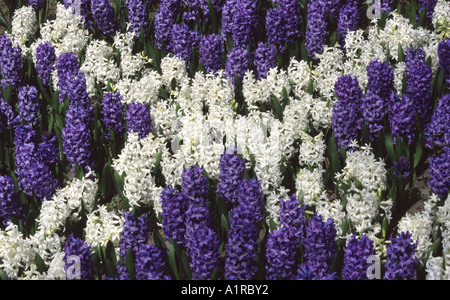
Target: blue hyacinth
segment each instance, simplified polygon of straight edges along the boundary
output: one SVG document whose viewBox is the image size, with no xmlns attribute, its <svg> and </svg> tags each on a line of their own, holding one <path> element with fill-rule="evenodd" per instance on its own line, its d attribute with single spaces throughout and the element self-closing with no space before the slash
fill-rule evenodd
<svg viewBox="0 0 450 300">
<path fill-rule="evenodd" d="M 363 117 L 361 111 L 361 107 L 363 100 L 363 96 L 357 78 L 349 75 L 344 75 L 338 79 L 335 85 L 335 90 L 338 100 L 333 109 L 332 122 L 332 129 L 335 136 L 336 142 L 339 148 L 342 146 L 347 149 L 351 142 L 359 137 L 363 126 Z"/>
<path fill-rule="evenodd" d="M 134 103 L 130 103 L 127 110 L 126 115 L 126 123 L 128 127 L 128 133 L 133 132 L 138 133 L 141 138 L 144 138 L 153 131 L 153 127 L 150 112 L 150 108 L 149 104 Z"/>
<path fill-rule="evenodd" d="M 27 85 L 19 88 L 17 108 L 19 113 L 20 118 L 28 124 L 34 125 L 39 123 L 39 93 L 36 87 Z"/>
<path fill-rule="evenodd" d="M 74 235 L 70 234 L 66 241 L 64 248 L 64 252 L 65 254 L 63 258 L 65 265 L 64 269 L 66 272 L 67 279 L 84 280 L 94 280 L 93 272 L 93 268 L 92 251 L 89 245 L 87 245 L 85 241 L 79 238 L 74 237 Z M 80 274 L 78 279 L 76 274 L 68 275 L 71 268 L 76 261 L 80 263 L 79 268 Z M 78 258 L 75 261 L 70 258 L 74 256 Z M 77 268 L 73 268 L 73 270 L 77 270 Z"/>
<path fill-rule="evenodd" d="M 413 243 L 410 232 L 400 232 L 397 237 L 391 236 L 390 243 L 387 247 L 387 259 L 385 263 L 385 269 L 384 280 L 414 280 L 416 275 L 418 264 L 418 260 L 415 256 L 417 246 L 417 242 Z"/>
<path fill-rule="evenodd" d="M 360 238 L 355 235 L 354 234 L 347 243 L 345 250 L 344 257 L 343 280 L 368 280 L 367 272 L 371 264 L 367 262 L 369 257 L 376 255 L 373 241 L 365 235 Z"/>
<path fill-rule="evenodd" d="M 40 43 L 36 50 L 36 71 L 44 86 L 48 86 L 49 84 L 50 78 L 55 67 L 56 60 L 57 60 L 54 48 L 50 42 Z"/>
<path fill-rule="evenodd" d="M 24 213 L 23 208 L 20 202 L 18 192 L 17 194 L 13 179 L 9 176 L 0 176 L 0 221 L 3 226 L 7 226 L 12 218 L 19 220 L 24 217 Z"/>
<path fill-rule="evenodd" d="M 122 103 L 123 97 L 118 93 L 114 94 L 109 92 L 104 94 L 104 96 L 101 101 L 101 109 L 102 121 L 105 128 L 105 136 L 109 141 L 110 135 L 110 130 L 117 136 L 121 136 L 124 132 L 125 127 L 124 124 L 124 107 Z"/>
<path fill-rule="evenodd" d="M 244 159 L 240 158 L 235 152 L 235 147 L 231 153 L 227 152 L 222 155 L 220 161 L 220 166 L 219 181 L 217 187 L 217 193 L 224 199 L 226 203 L 237 204 L 237 197 L 239 193 L 239 189 L 241 182 L 244 178 L 245 167 L 245 163 Z"/>
<path fill-rule="evenodd" d="M 148 8 L 148 4 L 147 0 L 125 0 L 125 4 L 128 10 L 128 21 L 131 26 L 131 30 L 135 32 L 136 36 L 140 37 L 140 32 L 146 28 L 149 24 Z"/>
<path fill-rule="evenodd" d="M 161 194 L 161 206 L 162 210 L 161 214 L 162 220 L 162 225 L 165 236 L 167 240 L 171 239 L 179 245 L 183 247 L 185 243 L 186 221 L 186 212 L 188 205 L 187 201 L 183 194 L 178 190 L 170 186 L 165 187 Z"/>
<path fill-rule="evenodd" d="M 114 17 L 114 12 L 112 7 L 110 4 L 109 0 L 91 0 L 90 4 L 92 16 L 94 21 L 97 25 L 98 29 L 106 36 L 113 35 L 118 27 L 117 21 Z"/>
</svg>

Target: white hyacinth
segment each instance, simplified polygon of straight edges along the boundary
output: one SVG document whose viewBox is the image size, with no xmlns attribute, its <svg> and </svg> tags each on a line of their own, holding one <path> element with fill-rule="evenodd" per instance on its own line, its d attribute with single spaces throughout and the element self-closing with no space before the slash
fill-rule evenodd
<svg viewBox="0 0 450 300">
<path fill-rule="evenodd" d="M 174 55 L 170 54 L 162 59 L 161 61 L 162 81 L 165 86 L 169 89 L 173 80 L 175 80 L 176 84 L 179 84 L 185 80 L 188 76 L 186 67 L 186 63 L 180 58 Z"/>
<path fill-rule="evenodd" d="M 81 214 L 83 209 L 89 213 L 94 209 L 95 201 L 98 188 L 98 180 L 93 172 L 88 172 L 83 179 L 74 179 L 63 188 L 56 191 L 51 200 L 45 200 L 42 205 L 41 212 L 38 222 L 40 230 L 48 234 L 52 233 L 59 229 L 63 230 L 67 219 L 70 218 L 75 221 L 80 220 L 82 216 Z"/>
<path fill-rule="evenodd" d="M 97 246 L 106 246 L 109 240 L 115 247 L 118 254 L 118 248 L 120 241 L 120 237 L 123 230 L 123 226 L 124 218 L 122 212 L 108 211 L 107 206 L 100 206 L 94 211 L 87 215 L 86 226 L 84 230 L 86 243 L 93 248 Z"/>
<path fill-rule="evenodd" d="M 336 101 L 334 91 L 335 83 L 340 76 L 344 75 L 344 54 L 343 50 L 339 46 L 338 44 L 333 47 L 325 46 L 323 52 L 320 56 L 320 60 L 317 66 L 313 69 L 311 74 L 316 82 L 314 87 L 315 91 L 319 92 L 321 96 L 327 100 L 332 101 Z"/>
<path fill-rule="evenodd" d="M 301 138 L 302 142 L 300 146 L 299 153 L 299 163 L 305 167 L 309 166 L 316 167 L 322 167 L 325 160 L 325 154 L 326 146 L 322 130 L 319 134 L 313 137 L 306 133 L 303 133 Z"/>
<path fill-rule="evenodd" d="M 19 275 L 19 269 L 21 268 L 28 269 L 30 265 L 34 262 L 35 257 L 35 253 L 32 248 L 32 243 L 29 239 L 25 239 L 23 235 L 19 230 L 17 224 L 9 223 L 5 230 L 0 230 L 0 268 L 5 271 L 9 278 L 16 279 Z"/>
<path fill-rule="evenodd" d="M 343 235 L 343 225 L 345 221 L 345 212 L 343 208 L 342 203 L 338 200 L 330 201 L 324 192 L 318 199 L 317 203 L 316 208 L 317 213 L 323 217 L 325 222 L 329 219 L 333 219 L 336 231 L 336 240 L 346 238 Z"/>
<path fill-rule="evenodd" d="M 11 24 L 11 36 L 13 44 L 19 45 L 22 50 L 22 55 L 25 56 L 27 55 L 29 50 L 26 44 L 27 40 L 28 41 L 34 36 L 38 29 L 38 24 L 35 11 L 32 6 L 23 6 L 15 10 L 13 16 Z"/>
<path fill-rule="evenodd" d="M 324 170 L 321 168 L 315 168 L 311 170 L 307 168 L 301 168 L 297 174 L 295 184 L 296 190 L 298 194 L 302 193 L 303 197 L 303 201 L 306 206 L 316 206 L 317 202 L 321 196 L 324 190 L 323 176 Z"/>
<path fill-rule="evenodd" d="M 288 74 L 288 78 L 293 86 L 293 91 L 296 96 L 300 97 L 307 88 L 309 84 L 311 76 L 311 70 L 306 61 L 302 60 L 298 61 L 294 58 L 291 58 L 289 66 L 287 70 Z"/>
<path fill-rule="evenodd" d="M 120 175 L 124 175 L 124 195 L 128 199 L 130 206 L 130 211 L 135 206 L 150 206 L 155 201 L 159 201 L 159 196 L 156 192 L 157 187 L 152 173 L 155 166 L 156 159 L 161 151 L 164 144 L 164 139 L 160 138 L 156 138 L 151 134 L 140 140 L 138 133 L 129 133 L 127 141 L 118 158 L 113 160 L 112 166 Z"/>
<path fill-rule="evenodd" d="M 108 45 L 107 41 L 99 40 L 93 40 L 87 47 L 86 52 L 85 59 L 80 69 L 86 76 L 93 78 L 99 83 L 106 87 L 108 82 L 115 83 L 119 80 L 120 76 L 120 71 L 119 67 L 115 64 L 114 57 L 114 51 L 112 47 Z"/>
<path fill-rule="evenodd" d="M 432 23 L 433 24 L 435 29 L 438 29 L 440 25 L 444 23 L 445 19 L 447 21 L 447 25 L 449 21 L 450 23 L 450 4 L 448 1 L 444 0 L 438 0 L 435 6 L 433 14 Z"/>
<path fill-rule="evenodd" d="M 346 183 L 349 179 L 353 182 L 359 181 L 363 188 L 376 193 L 380 188 L 383 192 L 386 188 L 386 174 L 385 163 L 381 160 L 376 158 L 370 146 L 361 146 L 359 150 L 347 152 L 347 156 L 344 169 L 336 175 L 336 179 Z"/>
<path fill-rule="evenodd" d="M 55 52 L 57 57 L 62 53 L 68 53 L 73 52 L 78 55 L 86 46 L 90 37 L 89 31 L 84 28 L 84 21 L 83 17 L 73 13 L 72 8 L 65 9 L 64 5 L 60 3 L 57 3 L 56 18 L 55 20 L 47 20 L 40 28 L 41 37 L 32 45 L 32 54 L 35 58 L 35 51 L 38 45 L 44 42 L 50 42 L 55 49 Z"/>
</svg>

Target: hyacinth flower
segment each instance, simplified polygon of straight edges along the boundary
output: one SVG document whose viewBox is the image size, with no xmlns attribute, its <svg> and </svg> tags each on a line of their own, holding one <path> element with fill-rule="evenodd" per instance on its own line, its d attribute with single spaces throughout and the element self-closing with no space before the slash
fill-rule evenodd
<svg viewBox="0 0 450 300">
<path fill-rule="evenodd" d="M 433 107 L 433 102 L 431 98 L 432 68 L 426 64 L 426 56 L 425 51 L 421 48 L 415 50 L 409 47 L 406 52 L 406 89 L 405 94 L 413 102 L 420 121 L 424 124 L 428 123 L 430 117 L 430 113 Z"/>
<path fill-rule="evenodd" d="M 228 234 L 228 241 L 226 245 L 225 270 L 225 277 L 229 280 L 248 280 L 252 279 L 256 272 L 256 267 L 254 264 L 258 242 L 259 225 L 264 216 L 263 211 L 264 201 L 260 182 L 254 178 L 242 180 L 240 184 L 237 204 L 230 212 L 230 230 Z"/>
<path fill-rule="evenodd" d="M 384 129 L 384 123 L 383 121 L 387 112 L 387 105 L 394 86 L 394 73 L 392 67 L 386 62 L 379 62 L 378 59 L 374 59 L 368 64 L 367 69 L 368 82 L 366 94 L 365 94 L 361 108 L 363 117 L 367 125 L 369 140 L 372 141 L 376 139 Z"/>
<path fill-rule="evenodd" d="M 75 53 L 71 52 L 72 53 L 61 53 L 57 59 L 56 63 L 56 67 L 58 79 L 59 99 L 60 103 L 63 102 L 68 92 L 70 91 L 68 82 L 76 76 L 79 72 L 79 62 L 77 57 Z"/>
<path fill-rule="evenodd" d="M 175 24 L 171 29 L 169 44 L 169 48 L 172 53 L 176 56 L 184 60 L 187 67 L 190 60 L 193 46 L 194 42 L 194 38 L 193 34 L 189 28 L 186 24 L 182 23 L 183 24 Z"/>
<path fill-rule="evenodd" d="M 401 156 L 398 162 L 396 161 L 393 162 L 393 175 L 399 178 L 407 179 L 410 178 L 411 174 L 411 166 L 410 162 L 407 157 L 403 156 Z"/>
<path fill-rule="evenodd" d="M 117 136 L 121 136 L 124 132 L 125 129 L 124 124 L 124 107 L 122 103 L 123 97 L 118 93 L 113 94 L 109 92 L 104 94 L 104 96 L 101 101 L 101 108 L 102 122 L 104 126 L 105 130 L 105 136 L 108 141 L 110 138 L 110 130 Z"/>
<path fill-rule="evenodd" d="M 251 207 L 254 211 L 255 223 L 258 223 L 262 221 L 264 216 L 264 212 L 263 208 L 264 204 L 264 199 L 261 184 L 257 178 L 253 178 L 251 179 L 244 179 L 241 183 L 239 190 L 239 194 L 237 198 L 237 204 L 242 206 L 247 205 Z"/>
<path fill-rule="evenodd" d="M 3 124 L 3 127 L 8 129 L 15 128 L 20 122 L 19 118 L 18 118 L 13 110 L 13 109 L 0 95 L 0 124 Z"/>
<path fill-rule="evenodd" d="M 415 117 L 416 113 L 414 103 L 405 93 L 400 100 L 396 94 L 392 92 L 391 97 L 389 111 L 389 120 L 392 134 L 393 138 L 393 144 L 397 144 L 397 139 L 401 138 L 404 142 L 410 145 L 416 140 L 416 122 Z"/>
<path fill-rule="evenodd" d="M 187 209 L 185 218 L 186 224 L 185 245 L 188 253 L 197 246 L 196 241 L 195 232 L 203 228 L 211 227 L 212 217 L 209 209 L 208 192 L 208 185 L 206 176 L 204 174 L 204 169 L 198 166 L 194 166 L 190 168 L 184 168 L 182 175 L 182 195 L 187 201 Z"/>
<path fill-rule="evenodd" d="M 176 13 L 172 7 L 167 4 L 165 5 L 163 4 L 170 1 L 165 1 L 160 4 L 159 10 L 155 14 L 154 24 L 155 38 L 155 42 L 158 47 L 161 51 L 163 43 L 166 47 L 170 45 L 169 44 L 171 39 L 171 34 L 172 28 L 175 23 Z"/>
<path fill-rule="evenodd" d="M 426 10 L 426 18 L 430 21 L 432 20 L 435 7 L 438 1 L 439 0 L 417 0 L 420 2 L 420 6 L 419 15 L 417 16 L 417 20 L 422 12 L 422 11 Z"/>
<path fill-rule="evenodd" d="M 219 262 L 220 248 L 217 234 L 209 227 L 201 227 L 192 234 L 190 238 L 191 246 L 189 250 L 190 265 L 192 272 L 192 280 L 199 280 L 210 279 L 214 272 L 219 266 Z"/>
<path fill-rule="evenodd" d="M 385 265 L 385 269 L 384 280 L 414 280 L 417 272 L 418 260 L 415 256 L 417 246 L 417 242 L 413 243 L 410 232 L 401 232 L 396 239 L 391 235 L 390 243 L 387 247 L 387 259 Z"/>
<path fill-rule="evenodd" d="M 222 61 L 223 45 L 223 41 L 220 34 L 210 34 L 208 35 L 204 35 L 201 39 L 199 44 L 200 54 L 200 63 L 202 63 L 207 73 L 213 73 L 221 69 L 222 69 Z"/>
<path fill-rule="evenodd" d="M 190 168 L 184 168 L 182 175 L 182 192 L 183 194 L 189 202 L 202 203 L 207 201 L 208 190 L 208 186 L 207 179 L 204 173 L 204 169 L 202 167 L 194 166 Z"/>
<path fill-rule="evenodd" d="M 4 225 L 2 226 L 7 226 L 11 219 L 21 219 L 24 217 L 22 205 L 21 204 L 12 178 L 8 176 L 0 176 L 0 222 Z"/>
<path fill-rule="evenodd" d="M 440 66 L 444 71 L 445 78 L 447 85 L 450 85 L 450 40 L 448 39 L 444 39 L 439 43 L 438 48 L 438 53 Z"/>
<path fill-rule="evenodd" d="M 366 124 L 369 140 L 372 142 L 383 132 L 384 128 L 384 119 L 386 115 L 386 109 L 385 100 L 376 94 L 370 91 L 368 91 L 364 96 L 362 103 L 361 110 L 362 116 Z"/>
<path fill-rule="evenodd" d="M 232 22 L 229 26 L 230 31 L 234 46 L 237 47 L 245 47 L 253 43 L 254 38 L 258 24 L 258 2 L 254 0 L 243 0 L 234 2 L 234 6 L 232 12 Z"/>
<path fill-rule="evenodd" d="M 40 200 L 50 199 L 51 197 L 59 186 L 58 181 L 43 161 L 37 145 L 37 134 L 30 125 L 18 125 L 15 130 L 15 141 L 16 153 L 15 158 L 16 174 L 18 179 L 19 187 L 22 190 L 29 196 L 35 196 Z"/>
<path fill-rule="evenodd" d="M 298 244 L 297 240 L 292 238 L 292 236 L 288 228 L 280 228 L 282 229 L 270 231 L 266 243 L 266 257 L 267 261 L 266 266 L 266 280 L 287 280 L 292 278 L 296 259 L 296 251 Z"/>
<path fill-rule="evenodd" d="M 98 29 L 106 36 L 113 35 L 118 27 L 117 21 L 114 17 L 114 13 L 113 9 L 110 4 L 109 0 L 90 0 L 91 13 L 94 21 L 97 25 Z"/>
<path fill-rule="evenodd" d="M 63 147 L 63 151 L 68 161 L 72 166 L 75 171 L 77 163 L 85 171 L 93 166 L 92 145 L 92 134 L 89 119 L 92 115 L 90 111 L 87 110 L 85 106 L 74 103 L 70 105 L 66 115 L 66 124 L 62 131 Z"/>
<path fill-rule="evenodd" d="M 28 3 L 28 5 L 33 7 L 33 8 L 37 10 L 41 10 L 44 6 L 45 1 L 43 0 L 29 0 Z"/>
<path fill-rule="evenodd" d="M 87 91 L 86 78 L 83 72 L 77 71 L 74 76 L 66 77 L 66 84 L 67 84 L 66 88 L 67 90 L 66 95 L 70 103 L 75 104 L 87 105 L 90 106 L 91 100 Z"/>
<path fill-rule="evenodd" d="M 232 153 L 226 152 L 221 156 L 219 167 L 220 167 L 219 180 L 217 187 L 217 192 L 224 200 L 227 203 L 234 205 L 237 203 L 237 197 L 239 194 L 239 186 L 241 185 L 241 181 L 244 179 L 245 167 L 245 160 L 239 157 L 236 153 L 236 148 L 234 148 Z"/>
<path fill-rule="evenodd" d="M 286 0 L 278 0 L 274 1 L 275 7 L 268 9 L 266 17 L 266 23 L 267 39 L 270 44 L 275 45 L 281 50 L 284 51 L 284 44 L 293 44 L 297 40 L 300 35 L 299 29 L 301 20 L 300 13 L 300 8 L 298 1 Z"/>
<path fill-rule="evenodd" d="M 336 272 L 332 272 L 328 264 L 324 262 L 320 261 L 307 261 L 302 264 L 298 266 L 296 274 L 293 276 L 293 280 L 323 280 L 321 281 L 328 280 L 337 280 L 338 278 Z"/>
<path fill-rule="evenodd" d="M 169 240 L 172 240 L 184 248 L 185 241 L 186 223 L 186 211 L 188 206 L 185 198 L 182 193 L 178 190 L 170 186 L 164 188 L 161 194 L 162 221 L 162 225 L 165 237 Z"/>
<path fill-rule="evenodd" d="M 72 7 L 73 9 L 73 13 L 77 15 L 83 16 L 85 28 L 90 29 L 91 29 L 92 23 L 89 17 L 91 9 L 91 0 L 63 0 L 65 8 L 68 9 L 66 8 Z"/>
<path fill-rule="evenodd" d="M 330 266 L 335 254 L 335 246 L 336 230 L 334 224 L 334 220 L 330 218 L 325 222 L 321 216 L 316 213 L 314 215 L 307 225 L 305 233 L 305 237 L 302 241 L 304 249 L 304 257 L 309 261 L 324 262 Z"/>
<path fill-rule="evenodd" d="M 225 70 L 225 77 L 230 78 L 233 83 L 235 83 L 235 77 L 237 76 L 241 78 L 243 77 L 245 73 L 249 68 L 251 60 L 251 56 L 249 51 L 244 48 L 233 48 L 227 55 L 227 60 Z"/>
<path fill-rule="evenodd" d="M 368 81 L 367 90 L 380 97 L 386 102 L 388 101 L 394 87 L 394 73 L 392 67 L 386 62 L 380 62 L 378 59 L 374 59 L 368 64 L 367 69 L 367 73 Z"/>
<path fill-rule="evenodd" d="M 274 46 L 270 44 L 266 46 L 263 42 L 259 42 L 254 54 L 254 64 L 256 72 L 256 76 L 258 80 L 267 77 L 267 73 L 268 73 L 270 69 L 277 67 L 277 63 L 276 58 L 277 54 L 277 50 Z"/>
<path fill-rule="evenodd" d="M 447 146 L 444 152 L 440 155 L 435 156 L 430 158 L 429 171 L 429 179 L 428 184 L 432 192 L 437 195 L 444 199 L 447 197 L 450 189 L 450 150 L 448 146 Z"/>
<path fill-rule="evenodd" d="M 371 264 L 367 262 L 369 257 L 376 255 L 373 241 L 365 235 L 359 238 L 354 234 L 347 243 L 344 254 L 344 267 L 342 272 L 344 280 L 367 280 L 369 279 L 367 275 L 368 269 L 371 265 Z"/>
<path fill-rule="evenodd" d="M 38 151 L 42 160 L 46 165 L 50 166 L 55 164 L 59 162 L 59 158 L 60 148 L 58 147 L 57 140 L 56 136 L 49 132 L 43 132 L 42 134 L 40 143 L 38 143 Z"/>
<path fill-rule="evenodd" d="M 317 0 L 308 1 L 307 8 L 308 13 L 307 22 L 307 28 L 305 38 L 305 47 L 307 51 L 309 58 L 313 60 L 318 60 L 317 55 L 323 53 L 323 48 L 326 43 L 327 35 L 327 28 L 328 24 L 327 17 L 327 6 L 325 2 Z"/>
<path fill-rule="evenodd" d="M 36 71 L 44 86 L 48 86 L 49 84 L 50 78 L 55 67 L 56 60 L 57 60 L 54 48 L 50 42 L 46 42 L 38 45 L 36 49 Z"/>
<path fill-rule="evenodd" d="M 19 117 L 28 124 L 34 125 L 39 123 L 40 119 L 39 118 L 39 93 L 36 87 L 27 85 L 19 88 L 18 98 L 17 109 L 19 113 Z"/>
<path fill-rule="evenodd" d="M 304 214 L 306 210 L 305 205 L 301 203 L 298 199 L 296 194 L 292 194 L 288 199 L 282 198 L 280 202 L 280 228 L 285 228 L 289 229 L 291 235 L 297 240 L 304 237 L 306 228 L 306 218 Z"/>
<path fill-rule="evenodd" d="M 63 260 L 65 264 L 64 269 L 66 273 L 67 279 L 84 280 L 94 280 L 93 269 L 92 251 L 89 245 L 87 245 L 85 241 L 79 238 L 74 237 L 74 235 L 70 234 L 66 241 L 64 248 L 64 254 Z M 72 268 L 73 264 L 77 261 L 80 263 L 79 268 Z M 79 274 L 70 274 L 70 272 L 78 269 L 81 273 Z M 74 260 L 73 257 L 77 257 L 77 260 Z"/>
<path fill-rule="evenodd" d="M 128 23 L 131 24 L 131 31 L 132 29 L 139 38 L 141 30 L 145 29 L 149 24 L 148 11 L 147 7 L 148 7 L 148 0 L 125 0 L 125 4 L 128 10 Z"/>
<path fill-rule="evenodd" d="M 3 34 L 0 40 L 0 80 L 0 87 L 2 90 L 6 89 L 10 84 L 13 91 L 17 91 L 22 81 L 22 49 L 18 46 L 13 48 L 10 38 Z"/>
<path fill-rule="evenodd" d="M 124 216 L 123 230 L 121 234 L 119 246 L 119 260 L 125 260 L 128 251 L 131 250 L 135 258 L 139 252 L 140 247 L 146 243 L 148 238 L 149 232 L 149 221 L 147 215 L 140 216 L 138 217 L 134 215 L 129 211 L 125 211 Z"/>
<path fill-rule="evenodd" d="M 169 276 L 165 275 L 165 263 L 163 253 L 156 245 L 150 245 L 146 243 L 140 246 L 135 261 L 135 276 L 137 280 L 166 280 L 170 279 Z"/>
<path fill-rule="evenodd" d="M 439 147 L 445 144 L 445 137 L 446 133 L 450 132 L 450 95 L 448 94 L 438 100 L 437 106 L 432 115 L 431 120 L 426 126 L 424 131 L 425 139 L 425 144 L 427 148 L 432 149 L 439 149 Z"/>
<path fill-rule="evenodd" d="M 304 239 L 302 239 L 302 244 L 304 248 L 304 256 L 306 260 L 303 264 L 299 265 L 295 275 L 293 277 L 294 280 L 333 280 L 337 279 L 336 273 L 331 271 L 331 264 L 335 254 L 335 245 L 336 231 L 333 219 L 328 219 L 325 223 L 321 216 L 315 213 L 307 225 Z"/>
<path fill-rule="evenodd" d="M 342 44 L 345 43 L 345 39 L 348 31 L 353 31 L 357 30 L 359 26 L 360 16 L 360 10 L 362 2 L 359 0 L 344 0 L 340 9 L 339 16 L 337 24 L 337 31 L 340 35 Z"/>
<path fill-rule="evenodd" d="M 258 212 L 263 209 L 261 201 L 241 201 L 238 205 L 232 208 L 230 212 L 230 229 L 228 235 L 228 240 L 226 246 L 225 269 L 225 276 L 227 280 L 252 280 L 256 272 L 256 267 L 254 263 L 254 259 L 257 255 L 256 250 L 258 243 L 258 225 L 262 218 Z M 239 190 L 243 194 L 243 198 L 247 198 L 249 194 L 244 187 Z M 259 203 L 259 207 L 251 203 Z"/>
<path fill-rule="evenodd" d="M 338 100 L 333 109 L 332 122 L 332 128 L 338 148 L 343 147 L 347 149 L 353 140 L 357 139 L 360 135 L 363 125 L 363 117 L 361 111 L 363 96 L 356 77 L 352 78 L 350 75 L 343 75 L 337 80 L 335 86 L 335 90 Z"/>
<path fill-rule="evenodd" d="M 133 103 L 129 103 L 126 114 L 126 122 L 128 129 L 128 133 L 134 132 L 139 134 L 140 138 L 144 138 L 152 132 L 153 128 L 152 121 L 150 113 L 150 104 Z"/>
</svg>

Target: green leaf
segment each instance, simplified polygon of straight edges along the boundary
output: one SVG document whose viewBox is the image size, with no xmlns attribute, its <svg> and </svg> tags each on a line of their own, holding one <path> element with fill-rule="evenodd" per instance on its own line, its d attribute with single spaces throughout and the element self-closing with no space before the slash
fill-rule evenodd
<svg viewBox="0 0 450 300">
<path fill-rule="evenodd" d="M 338 150 L 337 145 L 335 139 L 335 135 L 333 134 L 328 144 L 328 150 L 331 162 L 331 169 L 333 177 L 334 179 L 334 174 L 338 173 L 340 168 L 340 163 L 338 155 Z"/>
<path fill-rule="evenodd" d="M 176 279 L 176 280 L 180 280 L 181 279 L 180 276 L 178 269 L 178 267 L 176 261 L 175 249 L 172 243 L 169 247 L 169 264 L 173 272 Z"/>
<path fill-rule="evenodd" d="M 270 96 L 273 106 L 274 110 L 274 114 L 277 119 L 281 121 L 282 121 L 282 109 L 280 105 L 279 101 L 275 95 L 271 94 L 271 98 Z"/>
<path fill-rule="evenodd" d="M 188 280 L 190 280 L 192 278 L 192 274 L 191 269 L 189 262 L 189 258 L 186 252 L 183 249 L 181 256 L 182 260 L 182 264 L 184 269 L 185 274 Z"/>
<path fill-rule="evenodd" d="M 219 33 L 218 29 L 217 14 L 216 10 L 211 1 L 212 0 L 208 0 L 208 4 L 209 14 L 210 14 L 212 27 L 213 33 Z"/>
<path fill-rule="evenodd" d="M 440 69 L 438 74 L 437 81 L 437 88 L 438 96 L 442 96 L 443 95 L 444 83 L 444 70 L 442 69 Z"/>
<path fill-rule="evenodd" d="M 393 162 L 394 161 L 396 161 L 396 157 L 394 149 L 393 140 L 391 133 L 386 133 L 384 134 L 385 140 L 385 148 L 390 160 Z"/>
<path fill-rule="evenodd" d="M 100 184 L 99 185 L 99 189 L 102 196 L 103 197 L 105 197 L 110 183 L 110 180 L 109 175 L 111 174 L 110 165 L 108 161 L 104 166 L 102 171 Z"/>
<path fill-rule="evenodd" d="M 269 221 L 269 226 L 270 230 L 277 230 L 278 227 L 272 218 L 270 218 Z"/>
<path fill-rule="evenodd" d="M 160 231 L 155 230 L 154 233 L 154 241 L 155 245 L 162 249 L 165 249 L 166 247 L 166 245 L 164 239 L 160 233 L 158 232 Z"/>
<path fill-rule="evenodd" d="M 115 248 L 112 242 L 109 240 L 106 246 L 104 253 L 105 260 L 106 276 L 110 277 L 111 278 L 116 276 L 117 272 L 117 267 L 116 269 L 117 261 L 115 250 Z"/>
<path fill-rule="evenodd" d="M 398 62 L 404 62 L 405 60 L 405 56 L 404 51 L 400 43 L 398 46 Z"/>
<path fill-rule="evenodd" d="M 416 169 L 418 166 L 421 159 L 423 155 L 423 150 L 422 143 L 419 141 L 417 144 L 414 155 L 414 167 L 412 168 Z"/>
<path fill-rule="evenodd" d="M 223 213 L 221 216 L 221 226 L 223 230 L 228 233 L 230 229 L 229 224 L 229 223 L 226 216 Z"/>
<path fill-rule="evenodd" d="M 41 256 L 37 253 L 35 254 L 35 258 L 37 269 L 41 274 L 46 272 L 48 268 L 47 267 L 44 261 Z"/>
<path fill-rule="evenodd" d="M 126 253 L 125 266 L 126 264 L 128 275 L 129 273 L 130 279 L 135 280 L 135 270 L 134 261 L 135 263 L 134 256 L 132 250 L 133 249 L 128 249 Z"/>
</svg>

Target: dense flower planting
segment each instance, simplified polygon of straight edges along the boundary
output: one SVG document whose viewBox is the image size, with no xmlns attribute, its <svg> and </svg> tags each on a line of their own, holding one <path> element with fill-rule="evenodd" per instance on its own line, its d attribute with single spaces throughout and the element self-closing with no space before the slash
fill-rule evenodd
<svg viewBox="0 0 450 300">
<path fill-rule="evenodd" d="M 161 280 L 255 280 L 387 280 L 450 279 L 450 2 L 445 0 L 378 0 L 370 1 L 348 0 L 98 0 L 30 1 L 6 1 L 0 8 L 0 68 L 0 279 Z"/>
</svg>

